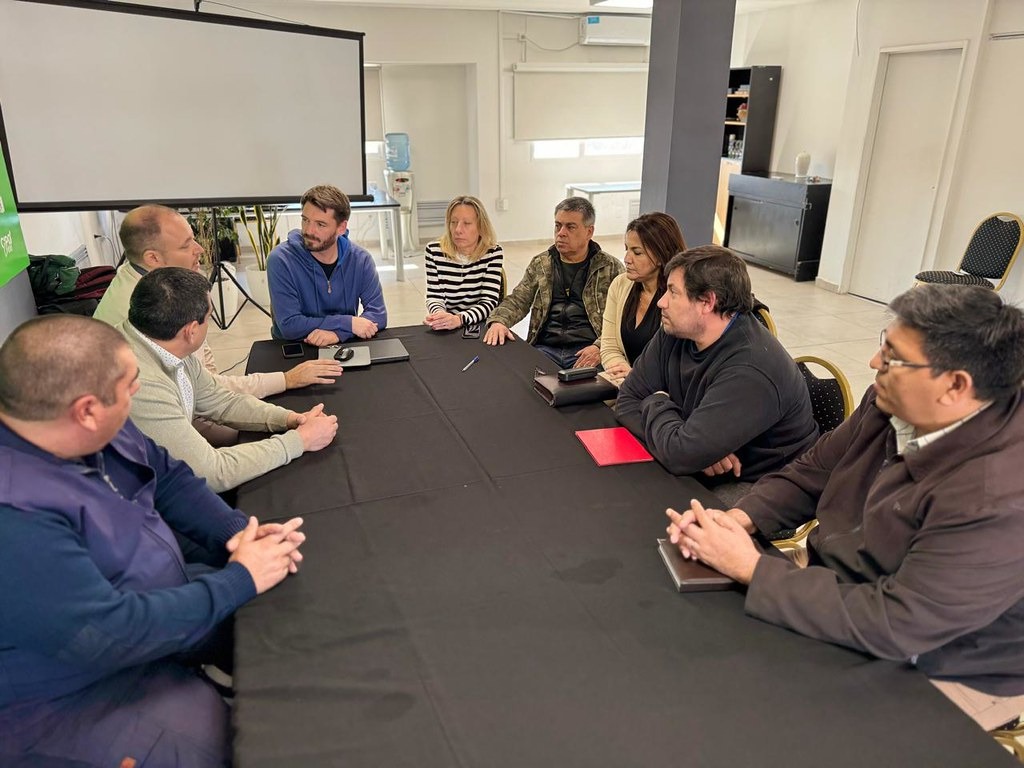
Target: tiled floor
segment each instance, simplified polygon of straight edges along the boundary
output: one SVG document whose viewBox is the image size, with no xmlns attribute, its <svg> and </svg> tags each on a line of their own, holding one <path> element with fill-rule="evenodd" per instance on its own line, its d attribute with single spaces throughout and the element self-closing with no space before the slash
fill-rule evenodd
<svg viewBox="0 0 1024 768">
<path fill-rule="evenodd" d="M 770 309 L 778 328 L 780 340 L 792 355 L 816 355 L 834 362 L 849 378 L 855 402 L 874 379 L 868 361 L 877 349 L 879 333 L 888 320 L 883 305 L 847 295 L 838 295 L 815 287 L 813 282 L 795 283 L 789 277 L 751 266 L 750 271 L 755 293 Z M 424 316 L 425 281 L 422 255 L 406 259 L 406 282 L 396 282 L 393 264 L 386 261 L 378 262 L 391 326 L 419 324 Z M 269 318 L 248 304 L 228 331 L 211 328 L 209 340 L 222 370 L 244 360 L 252 341 L 269 338 Z M 548 246 L 548 241 L 504 243 L 506 272 L 511 287 L 518 283 L 530 259 Z M 244 364 L 239 364 L 231 373 L 244 372 Z M 614 242 L 614 238 L 604 237 L 601 242 Z M 248 263 L 243 254 L 242 265 Z"/>
</svg>

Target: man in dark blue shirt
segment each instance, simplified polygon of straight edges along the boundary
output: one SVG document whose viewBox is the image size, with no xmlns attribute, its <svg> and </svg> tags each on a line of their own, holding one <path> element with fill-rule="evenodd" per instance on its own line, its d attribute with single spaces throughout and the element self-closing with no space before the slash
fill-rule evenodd
<svg viewBox="0 0 1024 768">
<path fill-rule="evenodd" d="M 0 538 L 0 731 L 0 764 L 48 758 L 100 765 L 119 765 L 127 758 L 161 765 L 220 766 L 231 761 L 228 709 L 214 688 L 195 669 L 228 617 L 245 602 L 276 585 L 298 567 L 301 519 L 263 526 L 226 505 L 192 471 L 140 433 L 128 419 L 132 394 L 138 389 L 138 364 L 121 334 L 94 319 L 68 315 L 32 319 L 15 330 L 0 349 Z M 212 551 L 223 553 L 224 567 L 198 573 L 186 565 L 170 526 Z"/>
</svg>

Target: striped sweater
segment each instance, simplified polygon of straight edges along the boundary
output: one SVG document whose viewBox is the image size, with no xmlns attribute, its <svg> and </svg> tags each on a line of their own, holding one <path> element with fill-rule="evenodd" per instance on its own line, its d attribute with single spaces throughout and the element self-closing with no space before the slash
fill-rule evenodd
<svg viewBox="0 0 1024 768">
<path fill-rule="evenodd" d="M 425 260 L 426 280 L 426 305 L 428 313 L 444 311 L 460 315 L 465 326 L 483 322 L 499 303 L 502 280 L 503 252 L 500 245 L 495 245 L 476 261 L 464 264 L 450 259 L 442 252 L 439 242 L 434 241 L 426 246 Z"/>
</svg>

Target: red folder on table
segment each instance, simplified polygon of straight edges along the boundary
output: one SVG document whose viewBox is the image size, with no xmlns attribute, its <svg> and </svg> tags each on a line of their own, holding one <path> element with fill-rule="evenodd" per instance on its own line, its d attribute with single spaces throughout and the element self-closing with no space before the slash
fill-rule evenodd
<svg viewBox="0 0 1024 768">
<path fill-rule="evenodd" d="M 599 466 L 652 461 L 653 457 L 636 438 L 624 427 L 609 428 L 575 431 L 576 435 Z"/>
</svg>

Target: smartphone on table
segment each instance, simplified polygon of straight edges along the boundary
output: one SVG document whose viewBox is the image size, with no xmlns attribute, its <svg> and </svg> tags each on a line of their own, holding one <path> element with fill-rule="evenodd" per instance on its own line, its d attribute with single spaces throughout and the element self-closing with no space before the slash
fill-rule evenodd
<svg viewBox="0 0 1024 768">
<path fill-rule="evenodd" d="M 300 358 L 305 356 L 305 351 L 302 343 L 296 342 L 294 343 L 286 343 L 282 344 L 282 353 L 284 358 Z"/>
</svg>

